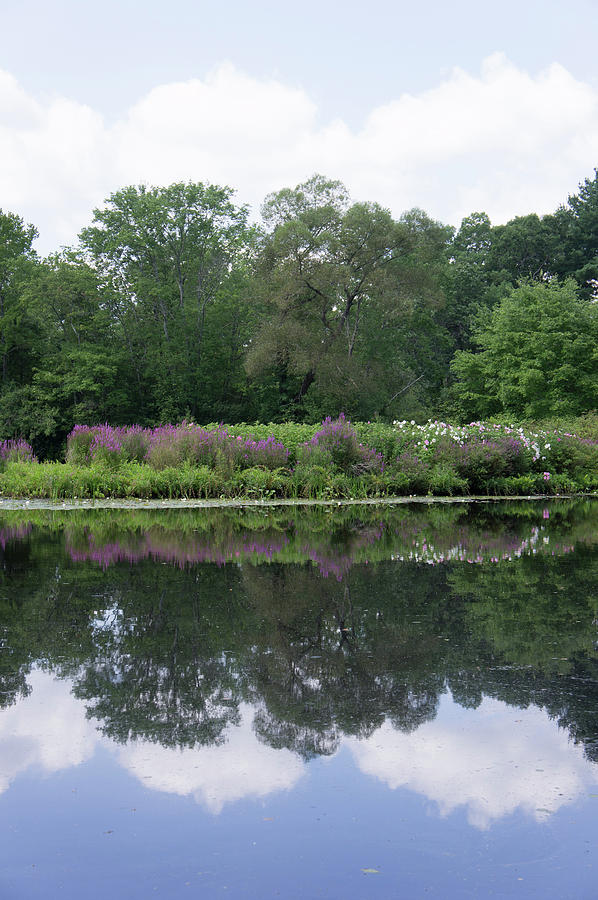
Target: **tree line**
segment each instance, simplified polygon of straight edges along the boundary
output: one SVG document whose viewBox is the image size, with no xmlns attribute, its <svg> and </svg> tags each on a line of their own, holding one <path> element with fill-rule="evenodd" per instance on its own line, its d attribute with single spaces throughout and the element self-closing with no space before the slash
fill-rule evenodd
<svg viewBox="0 0 598 900">
<path fill-rule="evenodd" d="M 248 207 L 237 205 L 231 188 L 199 183 L 179 183 L 164 187 L 129 186 L 111 195 L 73 246 L 42 260 L 33 249 L 37 230 L 13 212 L 0 212 L 0 437 L 27 437 L 41 454 L 58 454 L 75 422 L 149 425 L 186 418 L 201 422 L 312 421 L 343 411 L 355 420 L 510 415 L 523 419 L 578 415 L 596 407 L 598 380 L 598 305 L 594 302 L 598 280 L 598 175 L 595 171 L 552 215 L 529 214 L 494 227 L 486 213 L 472 213 L 456 231 L 415 208 L 396 218 L 376 202 L 353 202 L 342 183 L 316 175 L 297 187 L 270 194 L 263 203 L 261 224 L 251 223 Z"/>
</svg>

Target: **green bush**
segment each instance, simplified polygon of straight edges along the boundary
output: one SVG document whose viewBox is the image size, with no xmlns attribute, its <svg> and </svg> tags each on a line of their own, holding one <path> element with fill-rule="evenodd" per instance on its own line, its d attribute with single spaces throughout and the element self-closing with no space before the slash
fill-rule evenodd
<svg viewBox="0 0 598 900">
<path fill-rule="evenodd" d="M 468 484 L 467 480 L 459 475 L 454 467 L 444 463 L 440 463 L 435 465 L 430 469 L 428 477 L 428 486 L 429 490 L 433 495 L 442 496 L 446 496 L 461 495 L 467 493 L 468 488 Z"/>
</svg>

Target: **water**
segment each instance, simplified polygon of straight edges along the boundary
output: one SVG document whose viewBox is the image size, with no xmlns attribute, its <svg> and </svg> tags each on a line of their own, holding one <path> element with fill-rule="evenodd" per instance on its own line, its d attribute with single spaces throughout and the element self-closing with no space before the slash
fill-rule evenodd
<svg viewBox="0 0 598 900">
<path fill-rule="evenodd" d="M 3 824 L 1 898 L 291 897 L 302 898 L 595 897 L 598 852 L 598 502 L 527 503 L 308 509 L 10 510 L 0 515 L 0 806 Z"/>
</svg>

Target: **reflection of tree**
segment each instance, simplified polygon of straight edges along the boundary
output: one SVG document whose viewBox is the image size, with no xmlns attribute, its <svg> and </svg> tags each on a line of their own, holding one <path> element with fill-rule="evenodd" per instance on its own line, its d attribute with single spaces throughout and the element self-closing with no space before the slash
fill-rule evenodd
<svg viewBox="0 0 598 900">
<path fill-rule="evenodd" d="M 122 590 L 120 602 L 103 612 L 103 619 L 95 627 L 96 652 L 75 684 L 75 694 L 88 702 L 88 715 L 99 720 L 103 733 L 120 742 L 140 737 L 169 745 L 211 744 L 221 742 L 224 728 L 239 721 L 238 673 L 225 645 L 236 642 L 233 629 L 240 625 L 239 604 L 228 598 L 236 594 L 237 574 L 235 570 L 208 566 L 196 573 L 180 572 L 175 575 L 155 566 L 142 566 L 128 572 L 126 590 Z M 110 611 L 113 615 L 112 622 L 106 617 Z"/>
<path fill-rule="evenodd" d="M 589 501 L 554 501 L 549 504 L 504 503 L 409 505 L 394 507 L 319 507 L 294 509 L 289 507 L 234 509 L 139 510 L 92 509 L 61 512 L 19 510 L 4 513 L 0 533 L 0 548 L 8 536 L 26 535 L 34 524 L 45 533 L 63 533 L 66 552 L 74 562 L 91 562 L 106 569 L 120 562 L 136 564 L 149 559 L 183 567 L 205 562 L 302 563 L 311 560 L 323 576 L 342 580 L 357 563 L 396 559 L 442 565 L 454 560 L 478 563 L 509 561 L 524 555 L 567 555 L 578 544 L 594 544 L 598 533 L 598 505 Z"/>
<path fill-rule="evenodd" d="M 516 705 L 541 705 L 595 758 L 598 723 L 598 663 L 595 649 L 598 557 L 587 545 L 564 557 L 530 556 L 494 565 L 447 564 L 434 566 L 390 560 L 347 567 L 341 580 L 322 577 L 316 561 L 258 565 L 240 557 L 235 564 L 161 565 L 149 559 L 103 567 L 75 562 L 52 529 L 38 528 L 4 545 L 0 578 L 0 621 L 3 641 L 0 653 L 0 704 L 11 704 L 26 688 L 26 676 L 34 664 L 75 680 L 75 689 L 104 733 L 121 742 L 139 737 L 177 747 L 221 742 L 227 725 L 237 723 L 240 702 L 252 702 L 257 710 L 254 727 L 260 738 L 272 746 L 290 748 L 305 757 L 333 753 L 343 735 L 368 736 L 385 721 L 409 732 L 435 716 L 440 696 L 448 687 L 459 704 L 475 708 L 486 694 Z M 311 546 L 333 548 L 337 556 L 364 544 L 359 535 L 376 533 L 371 519 L 342 518 L 335 528 L 330 513 L 321 519 Z M 392 549 L 391 536 L 399 531 L 410 535 L 420 519 L 403 510 L 387 519 L 377 547 Z M 488 513 L 473 522 L 479 537 L 483 520 L 490 534 L 515 532 L 516 515 L 493 525 Z M 307 526 L 287 519 L 285 526 L 291 548 L 296 534 L 305 544 Z M 463 521 L 440 516 L 433 524 L 437 535 Z M 229 514 L 219 534 L 236 540 L 234 522 Z M 570 510 L 558 527 L 577 527 Z M 168 546 L 175 549 L 175 530 L 169 529 Z"/>
<path fill-rule="evenodd" d="M 244 580 L 248 601 L 254 606 L 261 622 L 259 652 L 254 654 L 249 678 L 255 700 L 262 704 L 255 725 L 261 737 L 275 746 L 284 746 L 306 755 L 334 751 L 342 734 L 368 737 L 387 717 L 401 730 L 411 730 L 435 715 L 439 694 L 443 689 L 442 677 L 437 669 L 438 640 L 423 632 L 415 635 L 401 615 L 388 615 L 393 600 L 397 611 L 406 611 L 396 600 L 396 567 L 365 569 L 342 585 L 315 577 L 307 567 L 278 567 L 244 568 Z M 368 607 L 363 606 L 366 596 L 372 601 Z"/>
<path fill-rule="evenodd" d="M 562 727 L 566 727 L 574 741 L 583 743 L 588 756 L 598 762 L 598 656 L 596 652 L 598 635 L 598 555 L 580 546 L 573 557 L 521 559 L 516 566 L 496 570 L 453 568 L 448 579 L 454 593 L 467 600 L 466 619 L 476 644 L 491 646 L 495 655 L 494 663 L 482 666 L 477 677 L 477 695 L 486 694 L 519 706 L 535 705 L 544 708 Z M 460 702 L 458 690 L 454 697 Z"/>
<path fill-rule="evenodd" d="M 522 558 L 517 564 L 495 568 L 452 567 L 448 580 L 452 593 L 467 601 L 466 619 L 474 637 L 489 642 L 496 652 L 504 656 L 505 661 L 517 666 L 530 665 L 541 671 L 566 673 L 570 671 L 575 654 L 593 652 L 597 631 L 591 624 L 598 614 L 598 556 L 580 546 L 574 555 L 562 558 Z"/>
</svg>

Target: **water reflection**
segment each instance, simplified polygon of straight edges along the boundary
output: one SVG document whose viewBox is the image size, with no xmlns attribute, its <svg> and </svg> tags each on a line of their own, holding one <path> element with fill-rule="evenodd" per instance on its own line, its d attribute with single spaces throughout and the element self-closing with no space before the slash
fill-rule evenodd
<svg viewBox="0 0 598 900">
<path fill-rule="evenodd" d="M 510 561 L 526 556 L 561 556 L 572 552 L 575 546 L 597 542 L 598 506 L 596 501 L 562 501 L 540 504 L 518 502 L 389 507 L 289 508 L 138 510 L 93 509 L 65 511 L 3 511 L 0 520 L 0 547 L 3 551 L 11 543 L 28 540 L 34 525 L 39 532 L 63 535 L 65 551 L 74 562 L 92 562 L 106 569 L 123 561 L 132 565 L 148 559 L 184 567 L 201 563 L 268 562 L 294 563 L 312 561 L 323 576 L 342 580 L 355 564 L 391 559 L 437 565 L 455 561 L 477 564 Z"/>
<path fill-rule="evenodd" d="M 358 770 L 381 781 L 393 790 L 404 787 L 421 794 L 436 805 L 442 817 L 464 807 L 470 825 L 485 831 L 494 821 L 521 811 L 539 822 L 598 788 L 598 766 L 588 761 L 580 747 L 572 748 L 567 736 L 544 711 L 534 707 L 523 710 L 486 698 L 475 715 L 471 710 L 456 716 L 454 703 L 448 694 L 442 699 L 437 718 L 409 734 L 399 731 L 387 720 L 367 738 L 343 737 L 334 753 L 349 751 Z M 72 695 L 69 684 L 37 670 L 30 675 L 31 694 L 21 705 L 0 711 L 0 794 L 20 774 L 32 769 L 49 775 L 89 762 L 100 747 L 109 751 L 120 766 L 150 790 L 190 797 L 217 816 L 226 805 L 246 798 L 265 798 L 275 793 L 292 789 L 307 772 L 305 763 L 298 753 L 269 746 L 257 738 L 255 724 L 260 712 L 248 704 L 242 704 L 237 724 L 227 726 L 223 747 L 173 748 L 142 740 L 120 744 L 100 735 L 86 715 L 84 704 Z"/>
<path fill-rule="evenodd" d="M 6 790 L 17 774 L 33 766 L 50 773 L 92 758 L 99 744 L 116 756 L 120 765 L 152 790 L 193 797 L 213 814 L 241 798 L 261 798 L 297 786 L 313 757 L 337 758 L 348 752 L 358 770 L 393 789 L 408 788 L 436 804 L 441 816 L 465 808 L 470 825 L 482 830 L 519 809 L 539 823 L 586 792 L 597 782 L 598 720 L 596 503 L 555 502 L 548 507 L 519 504 L 387 509 L 215 512 L 22 512 L 3 515 L 0 542 L 2 552 L 0 686 L 0 789 Z"/>
</svg>

